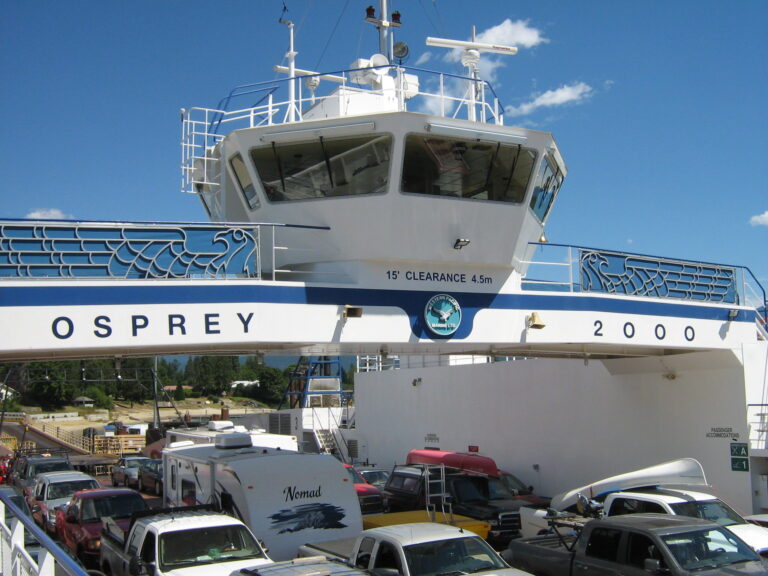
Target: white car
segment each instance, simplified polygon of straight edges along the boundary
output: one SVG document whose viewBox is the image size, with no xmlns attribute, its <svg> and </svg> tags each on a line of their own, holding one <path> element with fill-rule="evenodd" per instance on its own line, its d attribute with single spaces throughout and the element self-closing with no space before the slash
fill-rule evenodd
<svg viewBox="0 0 768 576">
<path fill-rule="evenodd" d="M 68 504 L 75 492 L 87 489 L 99 488 L 100 486 L 96 479 L 82 472 L 72 471 L 60 471 L 40 474 L 36 477 L 30 497 L 29 503 L 34 520 L 49 534 L 55 534 L 56 508 Z"/>
<path fill-rule="evenodd" d="M 138 487 L 138 473 L 141 464 L 151 460 L 150 458 L 141 456 L 121 457 L 112 468 L 110 473 L 112 486 L 117 486 L 122 485 L 128 487 Z"/>
</svg>

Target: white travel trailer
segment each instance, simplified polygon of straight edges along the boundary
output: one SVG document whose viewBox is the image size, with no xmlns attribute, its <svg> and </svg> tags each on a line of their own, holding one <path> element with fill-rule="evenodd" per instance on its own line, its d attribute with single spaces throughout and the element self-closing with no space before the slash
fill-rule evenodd
<svg viewBox="0 0 768 576">
<path fill-rule="evenodd" d="M 269 433 L 259 428 L 249 429 L 241 425 L 235 425 L 231 420 L 210 420 L 205 427 L 183 428 L 175 428 L 167 430 L 166 437 L 169 443 L 184 441 L 190 441 L 196 444 L 214 444 L 217 438 L 223 435 L 238 433 L 251 435 L 252 446 L 271 448 L 279 448 L 283 450 L 298 451 L 299 447 L 297 437 L 293 435 Z"/>
<path fill-rule="evenodd" d="M 241 519 L 268 547 L 270 556 L 277 561 L 294 558 L 299 547 L 307 542 L 317 542 L 357 536 L 362 529 L 362 517 L 354 485 L 340 461 L 329 455 L 302 453 L 252 446 L 250 434 L 231 433 L 217 437 L 214 444 L 170 446 L 163 451 L 164 483 L 164 505 L 169 506 L 208 504 L 220 505 L 223 510 Z"/>
</svg>

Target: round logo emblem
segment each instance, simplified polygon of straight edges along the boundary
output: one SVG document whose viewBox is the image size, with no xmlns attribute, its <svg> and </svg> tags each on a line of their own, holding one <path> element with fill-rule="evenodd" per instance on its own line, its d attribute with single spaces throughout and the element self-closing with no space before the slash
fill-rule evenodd
<svg viewBox="0 0 768 576">
<path fill-rule="evenodd" d="M 456 299 L 446 294 L 439 294 L 432 297 L 426 305 L 424 313 L 425 322 L 430 331 L 439 336 L 448 336 L 454 333 L 458 329 L 461 322 L 462 315 L 461 308 Z"/>
</svg>

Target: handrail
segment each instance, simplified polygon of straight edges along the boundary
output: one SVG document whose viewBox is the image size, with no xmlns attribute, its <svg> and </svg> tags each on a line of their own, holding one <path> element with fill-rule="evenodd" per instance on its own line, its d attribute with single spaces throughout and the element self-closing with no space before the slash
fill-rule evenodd
<svg viewBox="0 0 768 576">
<path fill-rule="evenodd" d="M 539 252 L 529 260 L 520 262 L 525 272 L 522 283 L 524 289 L 550 290 L 559 286 L 561 291 L 611 293 L 664 298 L 676 298 L 745 306 L 753 308 L 764 323 L 766 303 L 765 290 L 751 271 L 745 267 L 611 250 L 604 250 L 581 246 L 532 242 Z M 553 247 L 558 257 L 565 250 L 565 258 L 555 259 L 536 258 Z M 545 267 L 556 269 L 554 274 L 536 268 Z M 567 280 L 561 269 L 568 269 Z M 540 275 L 534 277 L 532 268 Z"/>
<path fill-rule="evenodd" d="M 34 521 L 21 510 L 4 494 L 0 494 L 0 552 L 2 552 L 2 573 L 9 576 L 19 574 L 30 574 L 40 576 L 59 576 L 62 572 L 70 576 L 88 576 L 88 572 L 39 527 Z M 41 549 L 36 562 L 25 548 L 24 537 L 24 530 L 28 530 L 40 544 Z M 5 506 L 16 516 L 9 526 L 5 524 Z"/>
<path fill-rule="evenodd" d="M 262 278 L 263 258 L 271 256 L 273 275 L 276 268 L 276 250 L 285 248 L 275 245 L 274 229 L 330 230 L 324 226 L 295 225 L 271 223 L 192 223 L 170 222 L 107 222 L 64 220 L 29 220 L 8 218 L 0 221 L 0 277 L 7 279 L 50 278 L 108 278 L 131 279 L 204 278 Z M 273 229 L 272 237 L 260 235 L 261 226 Z"/>
</svg>

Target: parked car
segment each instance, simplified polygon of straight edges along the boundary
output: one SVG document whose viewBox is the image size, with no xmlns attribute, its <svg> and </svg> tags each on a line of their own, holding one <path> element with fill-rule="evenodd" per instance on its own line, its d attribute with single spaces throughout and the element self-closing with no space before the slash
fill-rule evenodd
<svg viewBox="0 0 768 576">
<path fill-rule="evenodd" d="M 140 463 L 150 460 L 150 458 L 141 456 L 122 457 L 118 461 L 112 468 L 110 473 L 112 485 L 115 487 L 122 485 L 128 487 L 136 487 L 138 484 L 138 474 Z"/>
<path fill-rule="evenodd" d="M 31 518 L 31 511 L 28 504 L 17 488 L 5 485 L 0 487 L 0 494 L 9 500 L 21 510 L 23 514 Z M 35 536 L 28 530 L 24 530 L 24 547 L 36 562 L 41 547 L 39 542 Z M 5 509 L 5 524 L 9 527 L 11 521 L 15 516 L 13 512 L 7 507 Z"/>
<path fill-rule="evenodd" d="M 386 511 L 386 500 L 383 498 L 381 490 L 375 486 L 366 482 L 362 475 L 350 464 L 343 464 L 354 485 L 360 505 L 362 515 L 371 514 L 380 514 Z"/>
<path fill-rule="evenodd" d="M 138 491 L 150 492 L 157 496 L 162 496 L 163 492 L 163 472 L 162 459 L 151 459 L 140 464 L 138 475 Z"/>
<path fill-rule="evenodd" d="M 367 482 L 375 486 L 380 489 L 384 488 L 390 475 L 390 471 L 383 469 L 357 468 L 358 471 L 365 480 Z"/>
<path fill-rule="evenodd" d="M 41 474 L 37 476 L 28 501 L 30 506 L 33 519 L 46 531 L 51 534 L 55 534 L 56 514 L 56 508 L 68 504 L 73 494 L 78 491 L 86 489 L 99 488 L 99 484 L 96 479 L 82 472 L 70 471 L 60 471 Z"/>
<path fill-rule="evenodd" d="M 61 471 L 69 471 L 74 469 L 66 454 L 50 452 L 42 452 L 38 451 L 34 452 L 23 453 L 16 456 L 13 462 L 10 473 L 10 483 L 18 488 L 25 497 L 29 496 L 28 490 L 33 485 L 35 478 L 38 474 Z"/>
<path fill-rule="evenodd" d="M 123 530 L 127 530 L 132 514 L 149 509 L 146 502 L 139 493 L 132 489 L 120 488 L 99 488 L 85 490 L 74 493 L 69 505 L 56 508 L 56 533 L 60 542 L 87 567 L 98 568 L 99 564 L 103 518 L 112 518 Z"/>
</svg>

